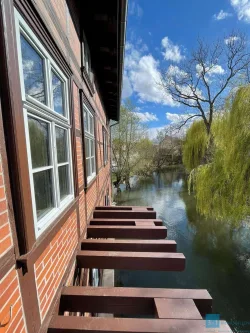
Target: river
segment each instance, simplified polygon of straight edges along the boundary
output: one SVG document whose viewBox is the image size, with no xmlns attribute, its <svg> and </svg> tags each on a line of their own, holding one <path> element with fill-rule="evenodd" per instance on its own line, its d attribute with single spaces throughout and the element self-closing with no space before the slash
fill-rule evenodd
<svg viewBox="0 0 250 333">
<path fill-rule="evenodd" d="M 200 216 L 195 207 L 195 198 L 188 194 L 186 175 L 179 168 L 156 175 L 149 179 L 137 180 L 135 176 L 132 180 L 132 190 L 127 191 L 121 186 L 122 192 L 113 198 L 117 205 L 124 205 L 153 206 L 157 213 L 157 218 L 161 218 L 168 229 L 168 238 L 177 241 L 177 251 L 183 253 L 186 257 L 186 268 L 184 272 L 165 272 L 133 271 L 121 270 L 116 272 L 115 276 L 116 286 L 133 287 L 180 288 L 202 288 L 207 289 L 213 298 L 213 313 L 220 313 L 222 319 L 227 320 L 236 333 L 242 331 L 250 333 L 250 224 L 245 223 L 239 230 L 232 230 L 227 223 L 220 223 Z"/>
</svg>

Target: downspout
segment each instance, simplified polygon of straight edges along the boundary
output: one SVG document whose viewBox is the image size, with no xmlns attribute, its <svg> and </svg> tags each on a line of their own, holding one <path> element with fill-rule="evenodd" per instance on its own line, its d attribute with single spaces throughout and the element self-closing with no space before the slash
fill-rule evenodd
<svg viewBox="0 0 250 333">
<path fill-rule="evenodd" d="M 118 94 L 117 117 L 117 119 L 119 122 L 120 112 L 121 95 L 122 89 L 122 79 L 123 75 L 124 59 L 125 46 L 126 34 L 125 35 L 126 30 L 126 26 L 127 22 L 126 17 L 127 19 L 127 13 L 128 1 L 126 0 L 120 0 L 118 8 L 118 18 L 119 16 L 118 23 L 118 28 L 120 25 L 120 32 L 118 38 L 119 55 L 118 64 L 119 71 L 118 76 L 118 85 L 119 89 Z"/>
</svg>

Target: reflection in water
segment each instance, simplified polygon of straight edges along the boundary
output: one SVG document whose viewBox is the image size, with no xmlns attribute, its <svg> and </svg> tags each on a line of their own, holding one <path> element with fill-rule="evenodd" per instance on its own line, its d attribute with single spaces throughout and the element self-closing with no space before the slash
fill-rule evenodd
<svg viewBox="0 0 250 333">
<path fill-rule="evenodd" d="M 168 229 L 168 239 L 177 240 L 178 252 L 183 252 L 186 257 L 186 271 L 180 272 L 116 271 L 116 284 L 129 287 L 198 288 L 207 288 L 214 300 L 213 312 L 218 312 L 229 322 L 236 332 L 242 331 L 250 332 L 250 324 L 245 323 L 243 327 L 242 322 L 250 322 L 250 224 L 242 224 L 240 229 L 234 230 L 229 224 L 206 219 L 198 214 L 195 208 L 195 199 L 188 194 L 186 176 L 182 171 L 174 170 L 157 175 L 153 175 L 152 179 L 133 181 L 134 185 L 131 191 L 125 191 L 122 187 L 122 192 L 113 199 L 119 205 L 151 205 L 157 212 L 157 217 L 163 220 Z"/>
</svg>

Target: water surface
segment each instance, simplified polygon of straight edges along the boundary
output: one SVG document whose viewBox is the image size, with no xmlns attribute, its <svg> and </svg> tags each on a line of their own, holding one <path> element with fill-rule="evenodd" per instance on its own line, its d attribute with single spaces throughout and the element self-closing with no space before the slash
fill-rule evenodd
<svg viewBox="0 0 250 333">
<path fill-rule="evenodd" d="M 196 210 L 194 197 L 188 194 L 185 172 L 178 170 L 174 170 L 155 175 L 150 179 L 136 181 L 132 179 L 133 187 L 131 191 L 126 191 L 122 187 L 122 193 L 115 196 L 114 200 L 119 205 L 126 205 L 153 206 L 157 213 L 157 218 L 161 218 L 168 229 L 168 239 L 176 240 L 178 252 L 182 252 L 186 257 L 186 268 L 184 272 L 121 271 L 116 271 L 116 286 L 133 287 L 183 288 L 203 288 L 208 290 L 213 298 L 213 313 L 219 312 L 222 318 L 228 321 L 236 332 L 250 333 L 250 224 L 245 223 L 240 229 L 234 230 L 225 223 L 219 223 L 213 220 L 201 217 Z"/>
</svg>

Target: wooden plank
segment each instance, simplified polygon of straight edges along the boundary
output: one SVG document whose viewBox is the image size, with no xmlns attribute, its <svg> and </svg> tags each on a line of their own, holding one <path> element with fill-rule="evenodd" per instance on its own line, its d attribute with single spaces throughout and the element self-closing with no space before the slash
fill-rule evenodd
<svg viewBox="0 0 250 333">
<path fill-rule="evenodd" d="M 172 240 L 130 240 L 108 239 L 84 239 L 81 244 L 81 249 L 84 250 L 107 251 L 123 251 L 144 252 L 176 252 L 177 248 L 176 242 Z"/>
<path fill-rule="evenodd" d="M 95 210 L 136 210 L 140 209 L 138 210 L 152 211 L 154 210 L 153 207 L 149 206 L 97 206 L 96 205 Z"/>
<path fill-rule="evenodd" d="M 156 219 L 156 213 L 155 211 L 145 210 L 95 210 L 93 214 L 93 218 L 119 218 L 123 219 L 127 218 L 136 219 Z"/>
<path fill-rule="evenodd" d="M 207 290 L 193 289 L 174 289 L 152 288 L 133 288 L 111 287 L 75 287 L 71 286 L 63 288 L 60 305 L 62 312 L 67 311 L 72 312 L 109 313 L 131 315 L 153 315 L 155 312 L 155 298 L 174 299 L 189 299 L 194 301 L 198 309 L 202 315 L 211 313 L 212 307 L 212 298 Z"/>
<path fill-rule="evenodd" d="M 131 225 L 135 226 L 137 222 L 143 222 L 147 223 L 148 221 L 152 221 L 157 226 L 162 226 L 163 224 L 162 220 L 158 219 L 135 219 L 111 219 L 98 218 L 94 219 L 91 219 L 90 221 L 90 225 Z"/>
<path fill-rule="evenodd" d="M 113 226 L 111 225 L 118 226 L 135 226 L 135 220 L 131 219 L 132 220 L 126 219 L 110 219 L 99 218 L 95 219 L 91 219 L 89 224 L 92 225 L 102 225 Z"/>
<path fill-rule="evenodd" d="M 158 318 L 163 319 L 193 319 L 195 320 L 202 319 L 202 317 L 195 304 L 193 300 L 191 299 L 175 299 L 159 298 L 155 298 L 156 314 Z"/>
<path fill-rule="evenodd" d="M 120 333 L 124 332 L 137 333 L 209 333 L 228 333 L 232 333 L 231 329 L 225 321 L 220 321 L 220 328 L 206 328 L 206 322 L 203 320 L 187 320 L 165 319 L 146 319 L 124 318 L 78 317 L 76 316 L 54 316 L 49 326 L 48 333 L 75 333 L 86 332 L 90 333 L 105 332 Z"/>
<path fill-rule="evenodd" d="M 155 225 L 155 224 L 152 220 L 138 221 L 138 219 L 135 223 L 136 226 L 149 226 L 154 227 Z"/>
<path fill-rule="evenodd" d="M 108 238 L 131 239 L 165 239 L 167 236 L 167 228 L 164 226 L 156 226 L 152 227 L 146 226 L 139 226 L 141 227 L 135 226 L 88 226 L 87 231 L 87 238 Z"/>
<path fill-rule="evenodd" d="M 169 253 L 147 252 L 131 252 L 109 251 L 79 251 L 77 255 L 77 263 L 78 267 L 85 268 L 113 269 L 147 270 L 168 271 L 183 271 L 185 268 L 185 256 L 181 253 Z"/>
</svg>

